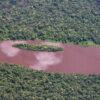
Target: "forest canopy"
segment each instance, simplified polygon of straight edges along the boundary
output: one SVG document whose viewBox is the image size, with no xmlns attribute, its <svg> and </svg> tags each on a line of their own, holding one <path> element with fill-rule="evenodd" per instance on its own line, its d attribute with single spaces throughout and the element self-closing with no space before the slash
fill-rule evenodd
<svg viewBox="0 0 100 100">
<path fill-rule="evenodd" d="M 35 40 L 33 39 L 48 40 L 59 41 L 64 43 L 68 42 L 72 42 L 75 44 L 77 44 L 84 41 L 91 41 L 97 44 L 100 44 L 100 0 L 0 0 L 0 40 L 23 40 L 21 39 L 28 40 Z"/>
<path fill-rule="evenodd" d="M 100 0 L 0 0 L 0 40 L 50 40 L 52 41 L 65 43 L 70 42 L 74 44 L 79 44 L 83 46 L 94 45 L 100 45 Z M 100 74 L 85 75 L 79 74 L 69 74 L 69 75 L 62 73 L 50 73 L 24 68 L 24 67 L 20 65 L 16 65 L 5 63 L 0 63 L 0 100 L 55 100 L 100 100 Z"/>
<path fill-rule="evenodd" d="M 4 63 L 0 63 L 0 98 L 3 100 L 100 100 L 100 74 L 96 75 L 96 74 L 91 75 L 73 74 L 68 75 L 60 73 L 49 73 L 41 71 L 38 71 L 30 69 L 23 67 L 23 66 Z"/>
</svg>

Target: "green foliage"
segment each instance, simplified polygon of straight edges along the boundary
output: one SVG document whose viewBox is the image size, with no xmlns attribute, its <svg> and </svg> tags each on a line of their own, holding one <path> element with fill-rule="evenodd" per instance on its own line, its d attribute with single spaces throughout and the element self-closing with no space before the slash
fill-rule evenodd
<svg viewBox="0 0 100 100">
<path fill-rule="evenodd" d="M 54 46 L 43 45 L 37 44 L 24 44 L 20 43 L 17 43 L 13 44 L 13 46 L 18 48 L 27 50 L 38 51 L 46 51 L 50 52 L 63 51 L 64 49 L 60 47 Z"/>
<path fill-rule="evenodd" d="M 3 100 L 100 100 L 100 74 L 96 75 L 96 74 L 91 75 L 73 74 L 68 75 L 60 73 L 49 73 L 41 71 L 33 70 L 25 68 L 19 65 L 15 65 L 4 63 L 6 64 L 0 63 L 0 99 Z"/>
<path fill-rule="evenodd" d="M 89 41 L 83 41 L 85 42 L 80 42 L 78 45 L 86 47 L 91 46 L 98 46 L 96 47 L 100 46 L 100 45 L 93 43 L 95 42 Z"/>
<path fill-rule="evenodd" d="M 21 39 L 28 40 L 32 40 L 37 39 L 44 40 L 59 41 L 65 43 L 69 41 L 74 43 L 75 44 L 79 44 L 80 42 L 87 41 L 91 41 L 97 44 L 100 44 L 100 4 L 99 0 L 0 0 L 0 40 L 23 40 Z"/>
</svg>

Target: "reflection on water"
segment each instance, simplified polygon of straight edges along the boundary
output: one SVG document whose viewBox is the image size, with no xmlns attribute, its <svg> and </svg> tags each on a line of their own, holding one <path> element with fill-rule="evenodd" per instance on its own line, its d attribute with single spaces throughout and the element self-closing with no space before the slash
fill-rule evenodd
<svg viewBox="0 0 100 100">
<path fill-rule="evenodd" d="M 12 47 L 13 44 L 16 43 L 25 43 L 25 41 L 3 41 L 0 46 L 1 47 L 1 51 L 7 55 L 9 57 L 13 57 L 17 55 L 19 53 L 20 49 Z"/>
<path fill-rule="evenodd" d="M 30 68 L 41 70 L 45 70 L 51 65 L 55 65 L 61 62 L 61 57 L 58 58 L 55 54 L 56 53 L 48 52 L 39 52 L 41 53 L 36 53 L 34 54 L 38 62 L 34 65 L 32 66 L 31 64 Z"/>
</svg>

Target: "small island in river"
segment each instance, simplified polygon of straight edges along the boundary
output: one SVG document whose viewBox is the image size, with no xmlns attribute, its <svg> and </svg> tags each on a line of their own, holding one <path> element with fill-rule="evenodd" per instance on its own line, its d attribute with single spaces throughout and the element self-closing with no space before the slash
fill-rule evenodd
<svg viewBox="0 0 100 100">
<path fill-rule="evenodd" d="M 65 49 L 60 47 L 54 46 L 45 45 L 37 44 L 27 44 L 19 43 L 15 43 L 14 45 L 13 43 L 13 47 L 15 47 L 26 50 L 39 51 L 46 51 L 50 52 L 63 51 Z"/>
</svg>

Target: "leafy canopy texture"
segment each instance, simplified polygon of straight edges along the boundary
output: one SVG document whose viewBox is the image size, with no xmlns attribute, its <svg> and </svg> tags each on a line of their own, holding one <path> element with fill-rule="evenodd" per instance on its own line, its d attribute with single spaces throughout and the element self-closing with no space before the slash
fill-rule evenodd
<svg viewBox="0 0 100 100">
<path fill-rule="evenodd" d="M 18 40 L 22 39 L 27 40 L 35 40 L 33 39 L 48 40 L 59 41 L 65 43 L 69 41 L 74 43 L 77 44 L 80 42 L 85 41 L 91 41 L 97 44 L 100 44 L 100 0 L 0 0 L 0 40 Z"/>
<path fill-rule="evenodd" d="M 86 75 L 78 74 L 74 75 L 72 74 L 68 75 L 60 73 L 48 73 L 46 72 L 33 70 L 25 68 L 19 65 L 7 64 L 8 63 L 4 63 L 6 64 L 0 63 L 0 99 L 3 100 L 100 100 L 100 75 Z"/>
</svg>

